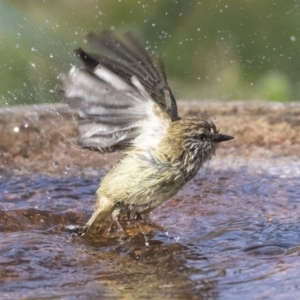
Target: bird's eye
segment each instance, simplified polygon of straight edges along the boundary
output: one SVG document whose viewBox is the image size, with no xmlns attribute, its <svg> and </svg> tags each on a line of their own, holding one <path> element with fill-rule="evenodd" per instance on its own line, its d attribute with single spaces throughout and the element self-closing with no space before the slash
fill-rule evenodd
<svg viewBox="0 0 300 300">
<path fill-rule="evenodd" d="M 200 134 L 198 137 L 199 140 L 205 140 L 207 136 L 205 135 L 207 134 Z"/>
</svg>

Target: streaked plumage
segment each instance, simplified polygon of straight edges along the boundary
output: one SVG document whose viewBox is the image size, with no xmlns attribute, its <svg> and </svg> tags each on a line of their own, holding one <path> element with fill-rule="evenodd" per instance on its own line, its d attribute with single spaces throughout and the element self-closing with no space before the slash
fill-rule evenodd
<svg viewBox="0 0 300 300">
<path fill-rule="evenodd" d="M 214 124 L 197 118 L 179 119 L 175 99 L 169 87 L 161 60 L 156 65 L 136 37 L 130 32 L 125 34 L 122 40 L 115 37 L 112 33 L 106 31 L 98 35 L 92 33 L 88 36 L 88 40 L 94 47 L 96 53 L 90 54 L 81 49 L 75 51 L 84 64 L 84 68 L 73 67 L 68 75 L 60 75 L 59 94 L 78 114 L 79 143 L 84 147 L 102 151 L 124 150 L 125 155 L 112 169 L 102 181 L 97 192 L 97 199 L 95 212 L 85 226 L 84 231 L 97 227 L 103 219 L 111 215 L 118 228 L 122 230 L 118 217 L 120 210 L 124 208 L 139 214 L 147 213 L 177 193 L 186 182 L 193 178 L 203 163 L 211 158 L 220 142 L 233 138 L 219 134 Z"/>
</svg>

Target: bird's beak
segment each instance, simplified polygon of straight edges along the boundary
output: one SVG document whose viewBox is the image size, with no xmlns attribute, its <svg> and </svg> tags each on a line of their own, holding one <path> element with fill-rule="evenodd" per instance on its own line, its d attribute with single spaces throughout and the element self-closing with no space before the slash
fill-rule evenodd
<svg viewBox="0 0 300 300">
<path fill-rule="evenodd" d="M 214 134 L 213 138 L 211 139 L 215 142 L 220 142 L 227 141 L 235 138 L 233 137 L 228 135 L 218 134 Z"/>
</svg>

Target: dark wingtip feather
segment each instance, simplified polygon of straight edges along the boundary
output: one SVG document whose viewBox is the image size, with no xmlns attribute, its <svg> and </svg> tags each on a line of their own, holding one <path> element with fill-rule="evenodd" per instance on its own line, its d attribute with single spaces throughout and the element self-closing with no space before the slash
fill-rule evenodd
<svg viewBox="0 0 300 300">
<path fill-rule="evenodd" d="M 76 49 L 74 51 L 76 55 L 84 64 L 84 65 L 90 69 L 94 69 L 99 63 L 97 59 L 98 58 L 95 58 L 91 55 L 87 53 L 83 50 L 80 48 Z"/>
</svg>

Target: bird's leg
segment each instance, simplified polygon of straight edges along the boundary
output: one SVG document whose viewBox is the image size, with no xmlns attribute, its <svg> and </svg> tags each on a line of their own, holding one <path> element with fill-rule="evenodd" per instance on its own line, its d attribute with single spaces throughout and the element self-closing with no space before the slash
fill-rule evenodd
<svg viewBox="0 0 300 300">
<path fill-rule="evenodd" d="M 165 231 L 165 229 L 161 226 L 155 223 L 150 219 L 149 212 L 146 212 L 142 213 L 136 212 L 135 214 L 135 218 L 138 222 L 142 222 L 149 225 L 150 226 L 161 231 Z"/>
<path fill-rule="evenodd" d="M 136 221 L 140 222 L 144 221 L 142 222 L 148 223 L 146 222 L 151 222 L 149 215 L 149 213 L 144 213 L 134 212 L 135 216 L 136 217 L 134 217 Z"/>
<path fill-rule="evenodd" d="M 136 210 L 133 208 L 132 208 L 127 211 L 128 213 L 129 220 L 135 220 L 136 218 Z"/>
<path fill-rule="evenodd" d="M 132 217 L 132 211 L 129 209 L 127 209 L 126 213 L 127 211 L 127 220 L 130 220 Z"/>
<path fill-rule="evenodd" d="M 120 211 L 121 213 L 121 208 L 115 208 L 111 215 L 113 223 L 117 226 L 118 230 L 126 237 L 128 237 L 128 235 L 119 221 Z"/>
<path fill-rule="evenodd" d="M 144 221 L 144 222 L 148 223 L 152 223 L 152 222 L 149 216 L 149 213 L 143 213 L 142 217 Z"/>
</svg>

